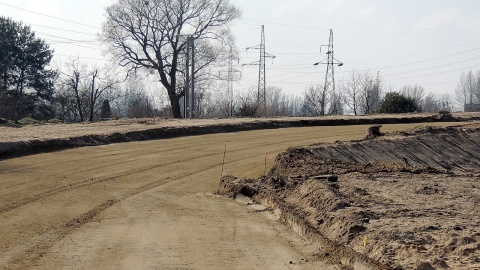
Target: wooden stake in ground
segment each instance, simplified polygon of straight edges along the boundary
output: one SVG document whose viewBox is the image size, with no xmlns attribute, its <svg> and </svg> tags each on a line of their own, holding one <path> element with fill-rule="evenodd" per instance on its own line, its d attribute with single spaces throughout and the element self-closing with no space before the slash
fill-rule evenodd
<svg viewBox="0 0 480 270">
<path fill-rule="evenodd" d="M 267 154 L 265 154 L 264 163 L 264 177 L 266 177 L 266 172 L 267 162 L 267 158 L 270 159 L 272 158 Z"/>
<path fill-rule="evenodd" d="M 227 146 L 225 143 L 224 153 L 223 156 L 222 167 L 220 180 L 222 180 L 224 172 L 224 167 L 226 154 Z"/>
</svg>

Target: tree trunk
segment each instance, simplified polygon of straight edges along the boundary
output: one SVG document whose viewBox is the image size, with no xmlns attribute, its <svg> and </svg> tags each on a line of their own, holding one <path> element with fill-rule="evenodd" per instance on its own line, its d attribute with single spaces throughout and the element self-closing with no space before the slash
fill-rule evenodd
<svg viewBox="0 0 480 270">
<path fill-rule="evenodd" d="M 176 93 L 176 79 L 174 73 L 172 72 L 170 76 L 172 80 L 170 84 L 168 84 L 168 82 L 166 78 L 165 73 L 159 70 L 158 72 L 159 72 L 161 80 L 160 80 L 165 88 L 166 88 L 169 98 L 171 107 L 172 114 L 174 118 L 182 118 L 182 117 L 179 99 L 183 96 L 183 93 L 179 94 Z"/>
<path fill-rule="evenodd" d="M 90 97 L 90 101 L 91 99 L 90 106 L 90 111 L 89 122 L 93 122 L 94 116 L 94 108 L 96 101 L 95 84 L 95 80 L 98 73 L 98 70 L 95 70 L 92 75 L 92 79 Z"/>
<path fill-rule="evenodd" d="M 72 79 L 74 89 L 75 93 L 76 101 L 79 113 L 81 123 L 82 122 L 84 121 L 83 116 L 81 99 L 79 95 L 79 88 L 80 74 L 76 73 L 74 79 Z"/>
<path fill-rule="evenodd" d="M 77 90 L 76 95 L 77 105 L 79 113 L 81 123 L 82 122 L 84 121 L 83 116 L 81 101 Z"/>
<path fill-rule="evenodd" d="M 181 110 L 180 105 L 180 101 L 179 103 L 180 97 L 175 93 L 169 95 L 171 106 L 172 114 L 174 118 L 182 118 Z"/>
</svg>

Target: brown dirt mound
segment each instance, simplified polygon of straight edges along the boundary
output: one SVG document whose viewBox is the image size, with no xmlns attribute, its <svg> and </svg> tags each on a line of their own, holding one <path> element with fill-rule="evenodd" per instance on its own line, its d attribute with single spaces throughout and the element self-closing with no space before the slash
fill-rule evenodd
<svg viewBox="0 0 480 270">
<path fill-rule="evenodd" d="M 391 269 L 480 269 L 480 182 L 480 144 L 479 126 L 447 128 L 423 128 L 358 142 L 322 144 L 301 148 L 292 148 L 277 156 L 275 167 L 267 176 L 256 180 L 225 177 L 220 184 L 220 193 L 233 195 L 235 191 L 252 196 L 258 201 L 266 200 L 274 201 L 279 209 L 292 213 L 319 234 L 336 244 L 353 252 L 351 256 L 364 256 L 381 264 L 369 263 L 367 269 L 382 269 L 382 265 Z M 338 182 L 332 182 L 314 176 L 331 174 L 339 176 Z"/>
</svg>

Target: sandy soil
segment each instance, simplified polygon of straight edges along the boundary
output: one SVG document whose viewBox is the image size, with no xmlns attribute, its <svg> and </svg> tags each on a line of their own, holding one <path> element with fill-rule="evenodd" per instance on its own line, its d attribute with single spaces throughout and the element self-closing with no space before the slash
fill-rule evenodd
<svg viewBox="0 0 480 270">
<path fill-rule="evenodd" d="M 244 192 L 260 201 L 267 199 L 274 202 L 281 210 L 300 218 L 303 222 L 303 232 L 310 227 L 333 243 L 320 256 L 337 262 L 341 260 L 340 251 L 351 252 L 351 257 L 365 257 L 372 269 L 480 269 L 480 161 L 480 124 L 453 128 L 421 128 L 406 132 L 396 132 L 388 136 L 369 140 L 344 143 L 322 144 L 290 149 L 278 156 L 274 168 L 268 175 L 257 180 L 227 177 L 222 180 L 221 193 Z M 317 175 L 338 175 L 338 182 L 329 181 Z"/>
<path fill-rule="evenodd" d="M 211 195 L 218 187 L 225 144 L 227 149 L 224 173 L 253 177 L 263 174 L 265 153 L 274 156 L 290 146 L 310 144 L 321 140 L 333 142 L 340 136 L 350 140 L 364 137 L 365 126 L 350 127 L 328 127 L 285 129 L 219 134 L 144 142 L 136 142 L 93 147 L 86 147 L 4 160 L 0 162 L 0 269 L 133 269 L 270 269 L 331 269 L 325 261 L 316 257 L 317 249 L 274 220 L 271 213 L 245 207 L 246 203 Z M 407 126 L 402 125 L 391 128 L 401 130 Z M 269 160 L 268 167 L 274 160 Z"/>
<path fill-rule="evenodd" d="M 273 165 L 275 155 L 289 147 L 324 142 L 360 139 L 364 137 L 366 125 L 277 129 L 206 135 L 142 142 L 136 142 L 88 147 L 0 160 L 0 268 L 9 269 L 223 269 L 338 269 L 340 264 L 323 256 L 315 243 L 310 243 L 276 221 L 276 217 L 263 208 L 240 199 L 236 201 L 211 194 L 218 188 L 225 144 L 227 147 L 224 173 L 253 178 L 261 175 Z M 55 133 L 56 126 L 35 126 L 18 129 L 2 128 L 2 133 L 19 134 L 5 139 L 2 143 L 23 142 L 36 135 L 39 139 L 79 136 L 93 131 L 103 134 L 125 132 L 114 125 L 108 132 L 99 124 L 92 124 L 93 129 L 73 131 L 67 128 L 66 132 Z M 383 131 L 405 130 L 413 125 L 384 125 Z M 128 122 L 125 128 L 137 125 Z"/>
</svg>

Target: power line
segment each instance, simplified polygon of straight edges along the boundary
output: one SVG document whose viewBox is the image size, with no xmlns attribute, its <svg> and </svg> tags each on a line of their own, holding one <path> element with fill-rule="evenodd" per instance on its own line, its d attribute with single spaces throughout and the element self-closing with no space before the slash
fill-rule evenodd
<svg viewBox="0 0 480 270">
<path fill-rule="evenodd" d="M 427 76 L 442 74 L 455 71 L 459 71 L 462 70 L 475 68 L 480 67 L 480 64 L 479 64 L 471 66 L 467 67 L 466 67 L 450 70 L 439 72 L 427 74 L 418 75 L 409 77 L 406 77 L 394 79 L 385 80 L 387 81 L 391 81 L 402 80 L 406 79 L 422 77 Z"/>
<path fill-rule="evenodd" d="M 92 28 L 100 29 L 101 28 L 77 22 L 61 18 L 49 15 L 42 13 L 37 12 L 30 10 L 29 10 L 15 6 L 3 3 L 0 2 L 0 5 L 2 5 L 17 9 L 35 14 L 51 18 L 67 22 Z"/>
<path fill-rule="evenodd" d="M 369 69 L 376 70 L 382 70 L 394 68 L 407 66 L 414 65 L 418 64 L 446 58 L 456 56 L 474 51 L 480 50 L 480 48 L 476 48 L 476 49 L 469 50 L 461 52 L 440 57 L 433 58 L 425 60 L 414 62 L 398 65 L 385 67 L 377 68 L 371 68 Z M 427 70 L 440 67 L 452 65 L 477 59 L 479 58 L 474 58 L 468 60 L 456 62 L 439 66 L 435 66 L 430 68 L 426 68 L 419 70 L 401 73 L 397 73 L 400 74 L 409 73 L 418 71 Z M 276 67 L 270 69 L 276 69 L 280 70 L 281 69 L 289 70 L 291 69 L 298 70 L 298 68 L 290 67 Z M 282 76 L 285 74 L 289 74 L 290 72 L 288 73 L 284 73 L 274 76 L 275 77 L 273 78 Z M 398 74 L 393 74 L 396 75 Z"/>
<path fill-rule="evenodd" d="M 306 53 L 302 52 L 294 52 L 290 53 L 284 52 L 275 52 L 276 55 L 312 55 L 316 53 L 312 53 L 310 52 L 308 53 L 304 52 Z"/>
<path fill-rule="evenodd" d="M 472 18 L 456 22 L 449 24 L 433 27 L 418 30 L 401 33 L 392 35 L 376 37 L 368 39 L 353 41 L 337 43 L 337 45 L 340 44 L 340 45 L 347 44 L 363 42 L 376 40 L 390 38 L 402 36 L 410 34 L 415 33 L 421 32 L 434 29 L 452 26 L 457 24 L 480 19 L 480 17 L 474 17 L 476 18 Z"/>
<path fill-rule="evenodd" d="M 404 72 L 393 74 L 383 75 L 386 76 L 393 76 L 400 75 L 417 72 L 419 71 L 430 70 L 430 69 L 442 67 L 449 66 L 457 64 L 466 62 L 480 59 L 480 57 L 475 57 L 477 58 L 472 58 L 467 60 L 461 61 L 456 62 L 442 65 L 433 67 L 431 68 L 427 68 L 415 70 Z"/>
<path fill-rule="evenodd" d="M 463 54 L 474 51 L 480 50 L 480 48 L 477 48 L 473 49 L 457 53 L 439 57 L 429 59 L 415 62 L 404 64 L 393 66 L 378 68 L 372 68 L 375 69 L 388 69 L 393 68 L 406 66 L 418 64 L 436 60 L 442 59 L 446 58 Z"/>
<path fill-rule="evenodd" d="M 316 29 L 325 30 L 329 30 L 329 28 L 325 28 L 319 27 L 296 25 L 281 23 L 268 21 L 262 20 L 253 19 L 243 18 L 243 20 L 253 21 L 255 22 L 259 22 L 263 24 L 270 24 L 284 26 L 297 28 L 301 28 L 306 29 L 304 28 Z M 246 22 L 245 24 L 247 24 Z"/>
<path fill-rule="evenodd" d="M 428 85 L 432 85 L 447 84 L 458 83 L 458 81 L 451 81 L 447 82 L 438 82 L 434 83 L 422 84 L 422 86 Z"/>
<path fill-rule="evenodd" d="M 76 43 L 84 43 L 88 44 L 95 43 L 99 44 L 98 43 L 102 44 L 98 41 L 94 40 L 76 40 L 68 38 L 66 38 L 41 32 L 36 32 L 38 33 L 49 37 L 56 38 L 63 40 L 64 41 L 59 41 L 55 40 L 48 43 L 51 44 L 53 44 L 58 43 L 71 45 L 81 47 L 97 50 L 99 50 L 101 51 L 102 49 L 96 47 L 92 47 L 83 45 L 75 44 Z"/>
<path fill-rule="evenodd" d="M 40 27 L 51 29 L 63 31 L 68 32 L 82 34 L 86 35 L 97 36 L 97 34 L 88 33 L 77 31 L 65 29 L 53 27 L 47 26 L 36 24 L 31 23 L 27 23 L 27 24 L 35 26 Z"/>
<path fill-rule="evenodd" d="M 450 49 L 454 48 L 468 45 L 480 42 L 480 40 L 478 41 L 477 41 L 466 43 L 456 45 L 448 47 L 441 48 L 425 51 L 412 53 L 408 54 L 398 55 L 390 57 L 381 58 L 371 59 L 357 60 L 349 61 L 349 63 L 369 62 L 372 61 L 384 60 L 398 58 L 402 58 L 402 57 L 415 55 L 428 53 L 438 51 Z"/>
<path fill-rule="evenodd" d="M 75 58 L 86 59 L 91 60 L 104 61 L 108 61 L 105 59 L 96 58 L 84 57 L 70 55 L 60 54 L 54 53 L 54 56 L 64 57 Z"/>
<path fill-rule="evenodd" d="M 283 40 L 281 41 L 282 45 L 287 44 L 292 42 L 296 42 L 298 44 L 300 40 L 304 39 L 308 37 L 312 37 L 319 36 L 320 33 L 324 33 L 326 31 L 322 31 L 314 33 L 309 33 L 309 34 L 296 37 L 291 38 L 287 40 Z M 273 48 L 275 48 L 274 45 Z"/>
</svg>

